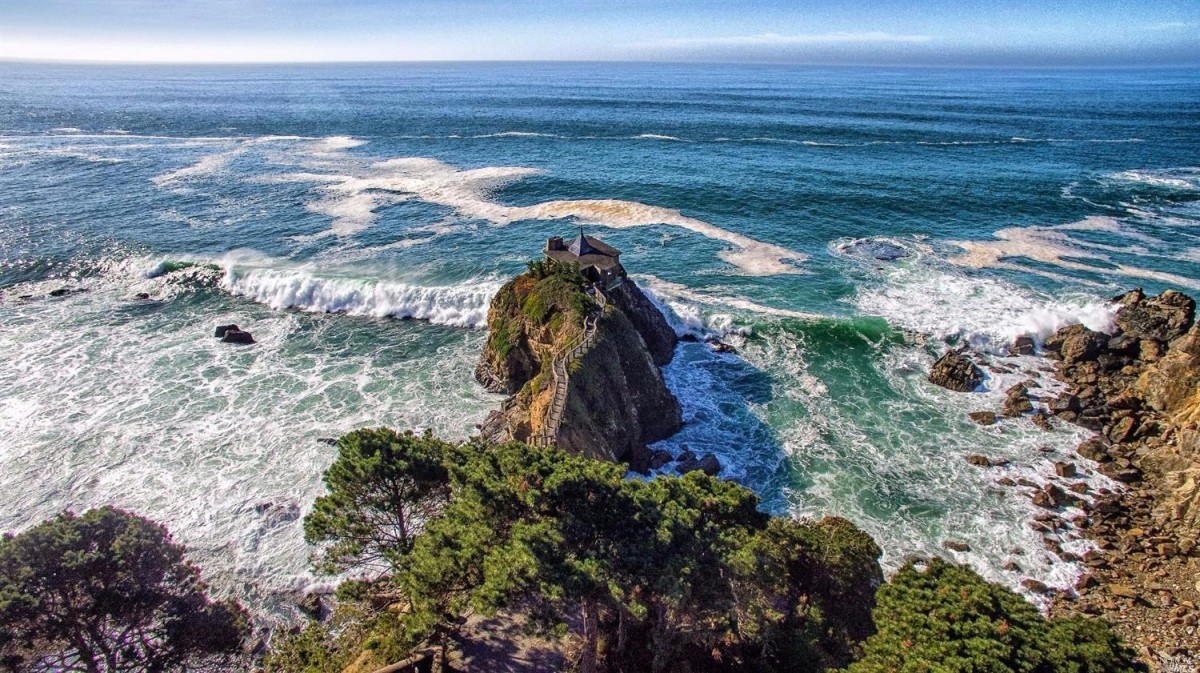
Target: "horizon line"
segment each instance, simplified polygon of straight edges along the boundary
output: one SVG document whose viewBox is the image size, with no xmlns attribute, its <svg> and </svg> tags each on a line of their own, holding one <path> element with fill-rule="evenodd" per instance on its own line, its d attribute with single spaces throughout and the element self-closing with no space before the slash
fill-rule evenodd
<svg viewBox="0 0 1200 673">
<path fill-rule="evenodd" d="M 1080 64 L 982 63 L 901 63 L 809 62 L 774 60 L 729 60 L 639 59 L 565 58 L 543 59 L 370 59 L 320 60 L 210 60 L 196 61 L 174 60 L 68 59 L 52 59 L 11 56 L 0 56 L 0 64 L 69 65 L 92 66 L 274 66 L 389 65 L 444 64 L 604 64 L 766 66 L 872 68 L 943 68 L 1000 69 L 1200 69 L 1200 62 L 1115 64 L 1109 63 Z"/>
</svg>

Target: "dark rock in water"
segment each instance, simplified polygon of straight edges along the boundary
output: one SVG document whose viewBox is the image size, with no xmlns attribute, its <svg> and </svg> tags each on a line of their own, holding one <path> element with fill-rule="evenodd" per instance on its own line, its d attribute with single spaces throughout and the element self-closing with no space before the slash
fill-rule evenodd
<svg viewBox="0 0 1200 673">
<path fill-rule="evenodd" d="M 697 455 L 685 446 L 683 451 L 679 455 L 677 458 L 677 462 L 682 462 L 693 461 L 697 459 Z"/>
<path fill-rule="evenodd" d="M 880 261 L 893 261 L 910 256 L 909 252 L 902 247 L 886 240 L 862 239 L 843 246 L 840 250 L 845 254 L 863 259 L 872 259 Z"/>
<path fill-rule="evenodd" d="M 1003 415 L 1010 417 L 1016 417 L 1033 410 L 1033 406 L 1028 396 L 1027 388 L 1021 384 L 1017 384 L 1006 391 L 1007 396 L 1002 411 Z"/>
<path fill-rule="evenodd" d="M 984 455 L 978 454 L 970 454 L 966 457 L 966 461 L 970 464 L 979 467 L 989 467 L 992 465 L 992 461 Z"/>
<path fill-rule="evenodd" d="M 1193 323 L 1195 315 L 1195 302 L 1185 294 L 1171 290 L 1165 290 L 1160 295 L 1146 299 L 1142 297 L 1139 289 L 1138 296 L 1128 292 L 1122 300 L 1124 306 L 1117 312 L 1116 323 L 1122 333 L 1138 339 L 1168 342 L 1186 333 Z"/>
<path fill-rule="evenodd" d="M 1034 354 L 1036 346 L 1033 338 L 1028 336 L 1018 336 L 1015 340 L 1010 350 L 1013 355 L 1030 355 Z"/>
<path fill-rule="evenodd" d="M 672 460 L 672 456 L 669 452 L 660 449 L 653 452 L 651 455 L 649 463 L 649 469 L 656 470 L 661 468 Z"/>
<path fill-rule="evenodd" d="M 972 550 L 969 544 L 963 541 L 954 539 L 947 539 L 942 542 L 943 547 L 952 551 L 959 552 L 966 552 Z"/>
<path fill-rule="evenodd" d="M 239 330 L 227 330 L 221 340 L 224 343 L 243 344 L 254 344 L 255 342 L 250 332 Z"/>
<path fill-rule="evenodd" d="M 715 338 L 708 341 L 711 349 L 717 353 L 728 353 L 737 354 L 738 352 L 735 347 L 718 339 Z"/>
<path fill-rule="evenodd" d="M 1012 560 L 1008 560 L 1003 564 L 1002 568 L 1007 571 L 1014 572 L 1021 572 L 1022 570 L 1021 566 Z"/>
<path fill-rule="evenodd" d="M 1044 342 L 1044 349 L 1048 355 L 1057 356 L 1066 364 L 1071 364 L 1095 360 L 1107 346 L 1108 336 L 1094 331 L 1081 324 L 1074 324 L 1062 328 Z"/>
<path fill-rule="evenodd" d="M 1054 466 L 1057 476 L 1065 478 L 1070 478 L 1076 476 L 1077 473 L 1075 464 L 1064 462 L 1056 462 Z"/>
<path fill-rule="evenodd" d="M 332 446 L 337 446 L 337 439 L 332 437 L 322 437 L 317 439 L 318 442 Z"/>
<path fill-rule="evenodd" d="M 227 325 L 220 325 L 216 327 L 214 334 L 215 337 L 222 338 L 230 331 L 240 331 L 239 325 L 234 324 Z"/>
<path fill-rule="evenodd" d="M 988 411 L 978 411 L 976 412 L 970 412 L 968 415 L 971 420 L 981 425 L 986 426 L 994 425 L 997 421 L 997 416 L 994 412 Z"/>
<path fill-rule="evenodd" d="M 134 294 L 136 299 L 142 300 L 146 300 L 150 299 L 149 293 L 142 292 Z"/>
<path fill-rule="evenodd" d="M 1047 413 L 1042 410 L 1037 410 L 1031 417 L 1031 421 L 1040 428 L 1045 431 L 1052 431 L 1053 426 Z"/>
<path fill-rule="evenodd" d="M 34 295 L 27 294 L 25 295 L 20 295 L 17 299 L 24 300 L 30 300 L 34 298 Z"/>
<path fill-rule="evenodd" d="M 966 357 L 956 351 L 948 351 L 936 362 L 931 369 L 928 379 L 933 384 L 958 392 L 970 392 L 979 386 L 984 378 L 984 373 L 976 364 Z"/>
<path fill-rule="evenodd" d="M 73 291 L 69 288 L 60 288 L 51 291 L 48 293 L 50 297 L 60 297 L 65 296 L 71 293 Z"/>
<path fill-rule="evenodd" d="M 694 343 L 700 341 L 699 337 L 696 334 L 689 332 L 679 336 L 679 341 L 686 342 L 690 342 Z"/>
<path fill-rule="evenodd" d="M 699 470 L 704 472 L 710 476 L 716 476 L 720 471 L 720 464 L 717 458 L 711 453 L 706 453 L 703 457 L 698 460 L 680 460 L 676 466 L 676 471 L 682 474 Z"/>
</svg>

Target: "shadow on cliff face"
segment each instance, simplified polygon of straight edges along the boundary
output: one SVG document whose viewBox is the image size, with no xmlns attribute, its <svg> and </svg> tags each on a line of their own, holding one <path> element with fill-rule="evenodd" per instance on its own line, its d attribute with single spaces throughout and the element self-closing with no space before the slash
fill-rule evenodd
<svg viewBox="0 0 1200 673">
<path fill-rule="evenodd" d="M 784 510 L 784 489 L 789 483 L 786 455 L 773 430 L 755 413 L 754 408 L 764 406 L 773 398 L 772 376 L 735 354 L 714 352 L 708 344 L 683 341 L 676 350 L 675 357 L 662 371 L 668 386 L 683 406 L 684 427 L 674 435 L 652 445 L 651 449 L 664 449 L 676 456 L 689 450 L 699 456 L 712 452 L 722 464 L 721 476 L 752 488 L 760 495 L 763 510 L 777 512 Z M 676 463 L 669 463 L 660 472 L 673 474 Z"/>
</svg>

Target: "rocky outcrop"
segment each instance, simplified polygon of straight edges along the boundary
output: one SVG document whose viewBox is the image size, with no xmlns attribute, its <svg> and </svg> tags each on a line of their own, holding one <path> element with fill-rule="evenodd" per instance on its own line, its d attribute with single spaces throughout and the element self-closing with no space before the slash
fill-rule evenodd
<svg viewBox="0 0 1200 673">
<path fill-rule="evenodd" d="M 476 370 L 476 378 L 490 390 L 510 394 L 501 409 L 493 413 L 481 427 L 481 434 L 490 441 L 550 441 L 567 450 L 596 458 L 629 463 L 634 469 L 647 470 L 652 458 L 645 445 L 674 434 L 682 425 L 680 404 L 666 386 L 659 367 L 670 361 L 678 339 L 660 312 L 631 280 L 601 295 L 576 274 L 561 269 L 538 278 L 527 272 L 513 279 L 497 293 L 488 312 L 489 338 Z M 556 401 L 556 386 L 566 386 Z M 562 375 L 555 374 L 555 359 Z M 561 356 L 574 352 L 569 361 Z"/>
<path fill-rule="evenodd" d="M 932 366 L 928 379 L 932 383 L 957 392 L 970 392 L 979 386 L 984 380 L 984 372 L 967 357 L 956 351 L 948 351 Z"/>
<path fill-rule="evenodd" d="M 1078 447 L 1079 456 L 1098 462 L 1102 473 L 1128 486 L 1120 493 L 1103 493 L 1084 505 L 1089 515 L 1080 525 L 1101 549 L 1087 554 L 1083 560 L 1089 571 L 1076 587 L 1078 597 L 1066 596 L 1055 605 L 1054 611 L 1102 614 L 1113 620 L 1126 637 L 1142 645 L 1147 660 L 1193 639 L 1200 616 L 1194 602 L 1200 593 L 1190 561 L 1200 553 L 1200 326 L 1195 325 L 1195 303 L 1189 296 L 1168 290 L 1153 298 L 1138 289 L 1113 299 L 1119 306 L 1113 335 L 1102 335 L 1077 325 L 1064 328 L 1045 342 L 1047 354 L 1059 357 L 1058 376 L 1071 388 L 1049 405 L 1053 415 L 1099 433 Z M 1039 499 L 1042 506 L 1061 504 L 1062 493 L 1045 493 Z M 1074 465 L 1066 464 L 1055 469 L 1074 473 Z"/>
</svg>

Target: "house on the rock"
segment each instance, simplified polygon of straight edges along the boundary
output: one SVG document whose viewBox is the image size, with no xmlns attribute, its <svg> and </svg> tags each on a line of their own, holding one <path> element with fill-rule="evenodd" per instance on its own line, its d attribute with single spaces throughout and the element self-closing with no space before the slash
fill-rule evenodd
<svg viewBox="0 0 1200 673">
<path fill-rule="evenodd" d="M 606 290 L 619 286 L 627 275 L 619 260 L 620 251 L 593 237 L 585 236 L 581 225 L 578 237 L 568 244 L 561 236 L 548 237 L 544 251 L 546 257 L 557 261 L 578 264 L 580 272 L 584 277 Z"/>
</svg>

